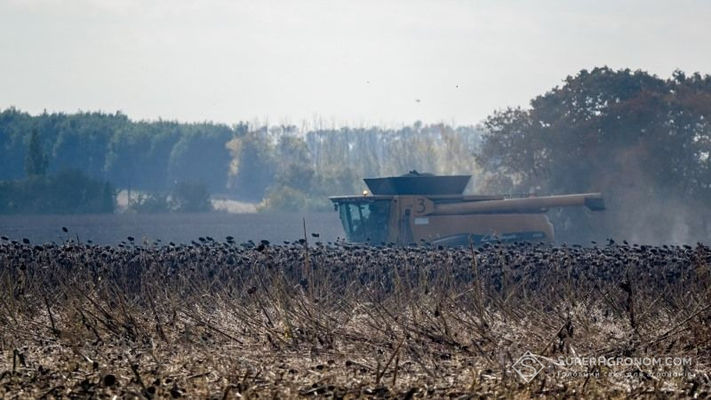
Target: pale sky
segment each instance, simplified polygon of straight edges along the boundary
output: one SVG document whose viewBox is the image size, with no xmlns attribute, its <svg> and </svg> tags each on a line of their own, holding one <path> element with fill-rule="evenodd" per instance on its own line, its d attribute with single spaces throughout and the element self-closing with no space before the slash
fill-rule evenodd
<svg viewBox="0 0 711 400">
<path fill-rule="evenodd" d="M 0 108 L 14 107 L 31 112 L 121 111 L 134 119 L 225 122 L 262 121 L 300 125 L 320 119 L 331 125 L 402 125 L 416 121 L 476 124 L 496 109 L 527 104 L 530 99 L 560 84 L 567 75 L 597 66 L 642 69 L 666 78 L 676 69 L 711 74 L 711 1 L 624 1 L 618 0 L 574 1 L 365 1 L 304 1 L 62 0 L 0 0 Z"/>
</svg>

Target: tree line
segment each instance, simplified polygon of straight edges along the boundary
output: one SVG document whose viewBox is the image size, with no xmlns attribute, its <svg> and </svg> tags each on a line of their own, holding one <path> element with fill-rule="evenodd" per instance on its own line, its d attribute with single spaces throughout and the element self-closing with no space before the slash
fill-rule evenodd
<svg viewBox="0 0 711 400">
<path fill-rule="evenodd" d="M 291 126 L 250 130 L 247 134 L 232 139 L 227 145 L 233 156 L 230 173 L 232 187 L 243 188 L 256 199 L 262 199 L 262 207 L 266 209 L 296 210 L 301 209 L 327 209 L 331 207 L 327 197 L 331 195 L 360 193 L 365 188 L 362 179 L 368 177 L 400 175 L 413 169 L 440 174 L 470 174 L 476 170 L 474 155 L 482 132 L 473 126 L 454 128 L 444 124 L 425 125 L 418 122 L 398 129 L 361 128 L 320 129 L 304 133 Z"/>
<path fill-rule="evenodd" d="M 73 114 L 49 113 L 33 115 L 11 108 L 0 112 L 0 181 L 18 181 L 29 175 L 26 169 L 28 157 L 41 157 L 47 174 L 52 175 L 64 171 L 78 171 L 90 178 L 109 183 L 116 189 L 129 189 L 142 192 L 136 205 L 139 210 L 162 210 L 168 208 L 168 196 L 184 186 L 184 182 L 204 185 L 209 193 L 225 194 L 241 200 L 262 203 L 262 209 L 296 210 L 301 209 L 325 209 L 330 207 L 326 196 L 336 194 L 346 194 L 361 190 L 363 176 L 398 175 L 413 169 L 438 173 L 470 173 L 475 167 L 473 155 L 481 133 L 476 127 L 453 127 L 442 124 L 425 125 L 419 122 L 397 129 L 386 129 L 377 127 L 320 129 L 304 132 L 293 126 L 252 126 L 243 122 L 231 126 L 213 123 L 181 123 L 173 121 L 133 121 L 121 113 L 81 112 Z M 37 148 L 31 149 L 33 134 Z"/>
<path fill-rule="evenodd" d="M 263 209 L 299 210 L 328 208 L 327 195 L 361 192 L 363 177 L 398 175 L 413 169 L 441 174 L 466 173 L 474 175 L 474 185 L 468 190 L 477 192 L 554 194 L 574 192 L 603 191 L 609 210 L 593 216 L 582 210 L 551 210 L 559 238 L 578 242 L 614 236 L 647 242 L 708 240 L 711 230 L 711 76 L 677 71 L 667 80 L 639 70 L 601 68 L 580 71 L 566 78 L 562 84 L 531 100 L 529 106 L 494 111 L 480 126 L 454 127 L 443 124 L 414 124 L 395 129 L 377 127 L 317 129 L 304 132 L 293 126 L 253 126 L 248 124 L 182 123 L 170 121 L 132 121 L 123 114 L 87 113 L 30 115 L 12 108 L 0 112 L 0 181 L 23 179 L 33 130 L 36 134 L 40 155 L 36 161 L 50 173 L 73 169 L 118 188 L 131 188 L 152 192 L 169 192 L 179 182 L 199 182 L 213 193 L 226 193 L 243 200 L 260 202 Z M 194 191 L 197 199 L 205 199 L 204 191 Z"/>
<path fill-rule="evenodd" d="M 229 170 L 230 156 L 224 144 L 244 129 L 244 125 L 229 126 L 210 123 L 189 124 L 167 121 L 146 122 L 142 121 L 134 122 L 121 113 L 110 114 L 95 112 L 80 112 L 75 114 L 45 113 L 34 116 L 10 107 L 0 113 L 0 180 L 12 180 L 21 179 L 25 176 L 24 161 L 28 153 L 31 133 L 37 131 L 42 152 L 47 156 L 47 172 L 51 174 L 65 170 L 78 170 L 93 178 L 109 181 L 117 188 L 132 188 L 151 191 L 170 189 L 177 181 L 202 181 L 211 190 L 218 191 L 224 189 Z"/>
<path fill-rule="evenodd" d="M 565 79 L 563 84 L 533 99 L 528 108 L 508 108 L 494 113 L 485 120 L 485 135 L 475 158 L 482 170 L 480 191 L 553 193 L 603 191 L 609 208 L 602 214 L 588 215 L 583 210 L 561 210 L 552 213 L 559 236 L 574 241 L 584 241 L 593 238 L 603 239 L 612 236 L 650 243 L 708 241 L 711 229 L 711 76 L 696 74 L 689 75 L 677 70 L 670 79 L 663 79 L 643 71 L 617 70 L 604 67 L 581 71 Z"/>
</svg>

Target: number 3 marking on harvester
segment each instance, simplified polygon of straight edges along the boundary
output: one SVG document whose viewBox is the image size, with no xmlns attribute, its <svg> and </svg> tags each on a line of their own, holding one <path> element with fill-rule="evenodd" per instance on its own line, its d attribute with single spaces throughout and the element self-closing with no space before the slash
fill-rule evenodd
<svg viewBox="0 0 711 400">
<path fill-rule="evenodd" d="M 417 207 L 415 211 L 419 214 L 421 214 L 425 212 L 426 208 L 425 201 L 423 198 L 419 198 L 418 200 L 417 198 Z"/>
</svg>

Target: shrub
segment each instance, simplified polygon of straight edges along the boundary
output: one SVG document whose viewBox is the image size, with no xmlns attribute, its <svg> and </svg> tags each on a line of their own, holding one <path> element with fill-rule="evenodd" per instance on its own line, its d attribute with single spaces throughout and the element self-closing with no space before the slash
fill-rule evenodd
<svg viewBox="0 0 711 400">
<path fill-rule="evenodd" d="M 68 214 L 91 213 L 113 213 L 116 203 L 116 194 L 111 184 L 93 179 L 76 170 L 67 170 L 55 175 L 48 176 L 34 175 L 22 180 L 0 182 L 0 214 L 45 214 L 49 213 Z"/>
<path fill-rule="evenodd" d="M 212 210 L 212 206 L 210 202 L 208 190 L 205 184 L 201 182 L 178 182 L 175 186 L 171 195 L 172 207 L 174 211 L 181 212 L 202 212 Z"/>
<path fill-rule="evenodd" d="M 138 194 L 136 198 L 131 200 L 128 206 L 130 210 L 140 213 L 163 213 L 170 212 L 172 208 L 168 197 L 166 194 L 156 193 L 149 193 L 147 194 Z"/>
</svg>

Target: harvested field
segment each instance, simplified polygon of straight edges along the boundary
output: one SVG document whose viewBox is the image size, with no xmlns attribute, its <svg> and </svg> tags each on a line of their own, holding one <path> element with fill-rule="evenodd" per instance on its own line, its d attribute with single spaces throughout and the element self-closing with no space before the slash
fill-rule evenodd
<svg viewBox="0 0 711 400">
<path fill-rule="evenodd" d="M 305 220 L 309 230 L 320 234 L 320 238 L 325 241 L 334 241 L 345 235 L 336 211 L 309 213 L 278 213 L 232 214 L 220 212 L 192 213 L 136 214 L 125 213 L 121 214 L 15 215 L 0 215 L 0 234 L 15 238 L 27 238 L 34 243 L 56 242 L 61 243 L 69 238 L 101 245 L 117 245 L 131 235 L 139 243 L 150 242 L 160 239 L 164 242 L 188 243 L 200 236 L 211 236 L 223 238 L 229 235 L 240 241 L 258 238 L 280 243 L 284 240 L 293 240 L 303 237 L 303 221 Z M 71 228 L 68 234 L 60 230 L 63 226 Z"/>
<path fill-rule="evenodd" d="M 704 245 L 651 247 L 612 243 L 588 248 L 520 244 L 488 246 L 480 249 L 384 248 L 314 243 L 239 243 L 202 238 L 190 245 L 139 246 L 132 241 L 114 248 L 69 242 L 59 245 L 40 245 L 4 240 L 0 245 L 0 398 L 180 398 L 414 398 L 643 397 L 708 397 L 711 393 L 711 250 Z"/>
</svg>

